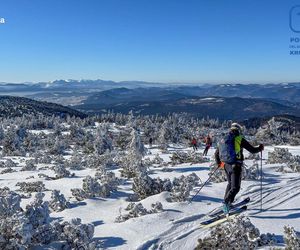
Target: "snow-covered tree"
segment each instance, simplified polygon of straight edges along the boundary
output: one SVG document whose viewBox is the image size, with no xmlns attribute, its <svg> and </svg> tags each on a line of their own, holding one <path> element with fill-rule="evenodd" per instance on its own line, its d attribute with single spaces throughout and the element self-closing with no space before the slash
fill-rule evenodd
<svg viewBox="0 0 300 250">
<path fill-rule="evenodd" d="M 53 167 L 53 169 L 55 173 L 55 177 L 58 179 L 68 177 L 72 177 L 76 174 L 72 173 L 74 174 L 69 173 L 71 172 L 67 170 L 64 165 L 60 164 L 61 165 L 57 165 Z"/>
<path fill-rule="evenodd" d="M 226 223 L 224 223 L 215 227 L 211 230 L 209 235 L 203 238 L 198 240 L 198 246 L 194 249 L 198 250 L 207 249 L 226 249 L 230 250 L 239 249 L 257 249 L 258 247 L 272 245 L 277 242 L 276 238 L 274 234 L 260 234 L 259 229 L 255 227 L 247 217 L 239 216 Z"/>
<path fill-rule="evenodd" d="M 289 226 L 284 226 L 284 241 L 286 245 L 285 249 L 288 250 L 293 250 L 300 249 L 300 233 L 296 231 L 293 227 Z"/>
<path fill-rule="evenodd" d="M 45 191 L 45 184 L 41 181 L 38 181 L 34 182 L 19 182 L 15 185 L 20 187 L 20 191 L 27 193 L 40 192 Z"/>
<path fill-rule="evenodd" d="M 115 220 L 115 222 L 120 223 L 125 221 L 131 218 L 140 217 L 149 214 L 162 212 L 163 211 L 163 207 L 161 203 L 159 202 L 158 202 L 151 204 L 151 210 L 147 210 L 141 203 L 135 203 L 131 202 L 125 209 L 126 211 L 130 211 L 126 214 L 120 214 Z"/>
<path fill-rule="evenodd" d="M 22 167 L 21 171 L 35 171 L 37 168 L 36 164 L 35 166 L 35 161 L 33 160 L 27 160 L 25 166 Z"/>
<path fill-rule="evenodd" d="M 171 192 L 170 201 L 176 202 L 180 202 L 185 201 L 189 198 L 190 194 L 190 191 L 192 191 L 194 187 L 198 185 L 200 180 L 198 176 L 194 173 L 191 174 L 187 176 L 185 176 L 183 175 L 178 178 L 174 178 L 173 182 L 172 183 L 172 188 Z"/>
<path fill-rule="evenodd" d="M 63 194 L 60 194 L 60 191 L 56 190 L 53 190 L 51 194 L 51 199 L 49 203 L 49 206 L 52 211 L 62 211 L 70 206 L 70 204 L 65 198 Z"/>
</svg>

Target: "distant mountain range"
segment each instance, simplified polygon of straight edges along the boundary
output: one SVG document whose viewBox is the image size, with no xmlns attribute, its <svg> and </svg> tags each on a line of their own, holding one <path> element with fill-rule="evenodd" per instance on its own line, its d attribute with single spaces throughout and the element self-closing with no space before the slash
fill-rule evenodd
<svg viewBox="0 0 300 250">
<path fill-rule="evenodd" d="M 100 92 L 113 89 L 121 89 L 124 93 L 125 89 L 141 89 L 145 91 L 143 97 L 149 91 L 158 93 L 166 91 L 187 96 L 200 96 L 198 97 L 209 96 L 236 97 L 272 99 L 276 101 L 288 101 L 292 103 L 300 103 L 300 83 L 262 84 L 178 84 L 168 84 L 151 82 L 135 81 L 124 81 L 118 82 L 102 80 L 57 80 L 52 82 L 28 83 L 19 84 L 5 83 L 0 83 L 0 94 L 7 95 L 11 95 L 11 94 L 30 97 L 45 100 L 49 97 L 53 101 L 59 102 L 60 98 L 63 98 L 63 103 L 66 103 L 66 97 L 78 97 L 82 96 L 86 99 L 91 96 Z"/>
<path fill-rule="evenodd" d="M 67 115 L 83 118 L 87 116 L 87 115 L 83 113 L 61 105 L 50 103 L 37 101 L 26 98 L 20 97 L 4 96 L 0 96 L 0 117 L 20 117 L 23 115 L 30 115 L 28 114 L 37 115 L 42 114 L 48 116 L 52 116 L 52 115 L 64 117 Z"/>
<path fill-rule="evenodd" d="M 131 110 L 136 114 L 159 114 L 163 115 L 174 112 L 184 112 L 189 113 L 196 117 L 202 117 L 209 116 L 214 118 L 238 120 L 285 114 L 297 116 L 300 116 L 300 83 L 264 84 L 219 84 L 215 85 L 209 84 L 196 85 L 188 84 L 166 84 L 137 81 L 121 82 L 98 80 L 58 80 L 53 82 L 14 84 L 8 84 L 4 83 L 0 84 L 0 94 L 6 95 L 25 96 L 36 100 L 56 103 L 66 105 L 84 112 L 100 114 L 105 113 L 112 110 L 116 112 L 127 113 Z"/>
<path fill-rule="evenodd" d="M 128 100 L 128 98 L 122 98 L 119 94 L 117 98 L 113 98 L 113 96 L 105 95 L 106 99 L 101 98 L 102 102 L 95 99 L 89 98 L 86 103 L 74 107 L 80 110 L 90 113 L 104 113 L 111 111 L 123 113 L 128 113 L 131 109 L 135 114 L 152 115 L 158 114 L 165 115 L 175 112 L 178 113 L 184 112 L 200 118 L 205 117 L 217 118 L 223 120 L 242 120 L 257 117 L 262 117 L 283 114 L 295 115 L 300 114 L 300 110 L 296 108 L 283 105 L 269 100 L 249 98 L 231 97 L 186 97 L 177 99 L 170 95 L 171 99 L 163 100 L 165 96 L 157 96 L 157 99 L 149 100 L 139 100 L 142 98 L 137 98 L 137 100 Z"/>
</svg>

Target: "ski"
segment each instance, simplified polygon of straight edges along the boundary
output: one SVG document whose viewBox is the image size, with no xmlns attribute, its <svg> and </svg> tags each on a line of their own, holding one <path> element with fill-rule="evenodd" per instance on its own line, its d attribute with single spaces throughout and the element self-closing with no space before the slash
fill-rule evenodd
<svg viewBox="0 0 300 250">
<path fill-rule="evenodd" d="M 229 211 L 234 210 L 239 207 L 243 206 L 250 202 L 250 198 L 248 197 L 243 200 L 237 203 L 232 205 L 230 209 L 231 210 Z M 214 210 L 208 214 L 209 217 L 213 217 L 223 214 L 223 210 L 220 206 L 220 208 L 216 208 L 218 209 L 214 211 Z"/>
<path fill-rule="evenodd" d="M 224 213 L 220 215 L 202 222 L 200 223 L 200 227 L 206 228 L 218 225 L 226 221 L 230 218 L 232 218 L 238 215 L 247 210 L 247 205 L 240 207 L 233 211 L 229 212 L 228 216 L 227 214 L 226 216 Z"/>
</svg>

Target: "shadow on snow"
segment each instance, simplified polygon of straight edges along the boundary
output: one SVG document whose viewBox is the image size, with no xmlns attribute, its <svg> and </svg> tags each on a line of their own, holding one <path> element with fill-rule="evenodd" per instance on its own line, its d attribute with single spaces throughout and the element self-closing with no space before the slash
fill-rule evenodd
<svg viewBox="0 0 300 250">
<path fill-rule="evenodd" d="M 98 240 L 99 240 L 103 242 L 102 246 L 105 248 L 114 247 L 120 246 L 126 243 L 126 240 L 122 239 L 124 238 L 116 237 L 97 237 L 93 239 Z"/>
</svg>

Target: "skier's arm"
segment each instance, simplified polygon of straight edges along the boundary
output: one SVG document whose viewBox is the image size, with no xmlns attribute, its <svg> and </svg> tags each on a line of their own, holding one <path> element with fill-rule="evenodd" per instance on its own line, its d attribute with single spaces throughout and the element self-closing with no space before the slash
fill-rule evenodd
<svg viewBox="0 0 300 250">
<path fill-rule="evenodd" d="M 244 148 L 248 151 L 253 154 L 257 153 L 263 150 L 263 146 L 262 144 L 257 147 L 253 147 L 247 140 L 243 138 L 241 142 L 241 147 Z"/>
</svg>

